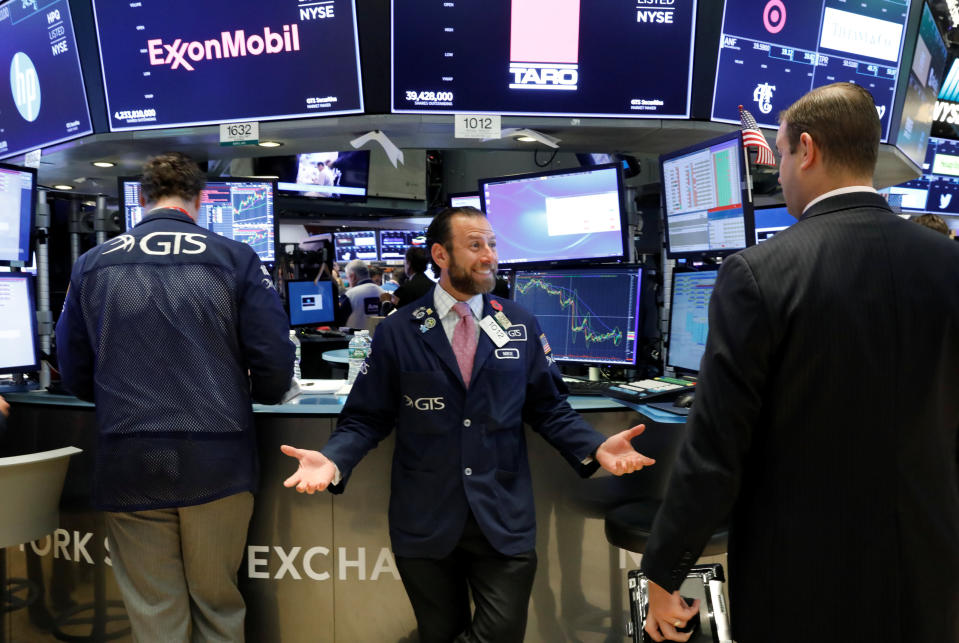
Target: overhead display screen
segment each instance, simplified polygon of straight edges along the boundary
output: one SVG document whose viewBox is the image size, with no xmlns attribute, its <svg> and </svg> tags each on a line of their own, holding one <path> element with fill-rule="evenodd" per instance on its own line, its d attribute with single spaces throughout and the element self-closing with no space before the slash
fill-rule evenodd
<svg viewBox="0 0 959 643">
<path fill-rule="evenodd" d="M 66 0 L 34 1 L 13 0 L 0 3 L 0 69 L 6 80 L 0 83 L 0 158 L 12 156 L 92 133 L 91 124 L 69 7 Z"/>
<path fill-rule="evenodd" d="M 142 0 L 135 2 L 93 1 L 111 130 L 145 129 L 251 120 L 257 121 L 363 112 L 354 0 L 297 1 L 211 0 L 196 3 L 188 0 Z"/>
<path fill-rule="evenodd" d="M 685 118 L 689 116 L 693 40 L 697 0 L 499 0 L 483 3 L 445 0 L 392 0 L 392 112 L 410 112 L 609 116 L 644 118 Z"/>
<path fill-rule="evenodd" d="M 895 143 L 897 147 L 918 165 L 922 165 L 932 125 L 936 99 L 940 90 L 948 53 L 929 6 L 924 3 L 915 50 L 908 76 L 908 83 L 899 128 Z"/>
<path fill-rule="evenodd" d="M 777 128 L 779 113 L 811 89 L 837 82 L 853 82 L 866 88 L 874 97 L 882 126 L 882 141 L 887 141 L 904 35 L 910 0 L 736 0 L 726 0 L 712 107 L 712 120 L 739 124 L 738 105 L 744 105 L 751 111 L 760 126 Z"/>
</svg>

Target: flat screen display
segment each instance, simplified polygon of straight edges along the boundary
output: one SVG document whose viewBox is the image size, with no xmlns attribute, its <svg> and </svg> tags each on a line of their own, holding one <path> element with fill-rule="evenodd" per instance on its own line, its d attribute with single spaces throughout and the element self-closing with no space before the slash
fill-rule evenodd
<svg viewBox="0 0 959 643">
<path fill-rule="evenodd" d="M 0 158 L 8 157 L 92 133 L 92 128 L 70 12 L 67 0 L 37 1 L 12 0 L 0 3 L 0 67 L 8 81 L 0 84 Z"/>
<path fill-rule="evenodd" d="M 929 212 L 941 214 L 959 214 L 959 141 L 930 137 L 927 145 L 925 158 L 921 166 L 923 173 L 920 177 L 887 189 L 885 192 L 896 197 L 902 210 L 906 212 Z"/>
<path fill-rule="evenodd" d="M 209 124 L 236 121 L 259 121 L 363 112 L 354 0 L 324 0 L 319 2 L 235 0 L 141 0 L 137 2 L 93 1 L 110 126 L 112 131 Z"/>
<path fill-rule="evenodd" d="M 674 272 L 669 319 L 669 347 L 667 361 L 667 366 L 698 373 L 705 348 L 708 331 L 708 308 L 718 270 L 704 270 L 696 272 Z"/>
<path fill-rule="evenodd" d="M 602 259 L 620 260 L 625 256 L 625 229 L 622 199 L 622 175 L 618 165 L 602 165 L 585 168 L 483 179 L 479 182 L 482 205 L 496 236 L 500 264 L 540 263 Z"/>
<path fill-rule="evenodd" d="M 356 259 L 360 259 L 367 262 L 380 260 L 377 242 L 378 237 L 376 229 L 366 231 L 334 232 L 334 249 L 336 261 L 342 265 Z"/>
<path fill-rule="evenodd" d="M 39 360 L 36 315 L 36 305 L 33 276 L 21 273 L 2 273 L 0 277 L 0 373 L 23 373 L 39 370 Z"/>
<path fill-rule="evenodd" d="M 36 202 L 37 171 L 33 169 L 4 164 L 0 164 L 0 265 L 16 264 L 21 266 L 31 262 L 32 240 Z"/>
<path fill-rule="evenodd" d="M 797 219 L 788 213 L 786 206 L 766 206 L 754 208 L 755 230 L 755 234 L 756 244 L 766 240 L 795 223 Z"/>
<path fill-rule="evenodd" d="M 642 271 L 639 267 L 619 266 L 595 266 L 575 269 L 532 271 L 516 271 L 513 292 L 514 300 L 535 315 L 545 336 L 544 349 L 548 344 L 554 358 L 559 361 L 628 365 L 635 364 L 640 341 L 639 326 L 639 311 Z M 522 325 L 513 325 L 506 331 L 513 337 L 512 333 L 525 333 L 531 330 Z"/>
<path fill-rule="evenodd" d="M 660 157 L 660 171 L 666 228 L 667 253 L 669 257 L 712 256 L 729 254 L 754 244 L 754 230 L 752 204 L 746 186 L 742 137 L 738 131 Z"/>
<path fill-rule="evenodd" d="M 726 0 L 713 97 L 712 120 L 739 124 L 738 106 L 743 105 L 753 114 L 760 126 L 778 128 L 778 114 L 813 88 L 843 81 L 853 82 L 866 88 L 874 96 L 882 127 L 882 142 L 887 140 L 910 0 Z"/>
<path fill-rule="evenodd" d="M 286 281 L 290 321 L 290 326 L 313 326 L 324 324 L 333 323 L 336 315 L 336 299 L 331 281 L 319 281 L 306 280 L 302 281 Z"/>
<path fill-rule="evenodd" d="M 898 131 L 895 143 L 898 148 L 919 166 L 923 163 L 932 125 L 936 101 L 941 87 L 948 54 L 947 49 L 928 4 L 923 3 L 918 36 L 914 53 L 908 76 L 908 82 Z"/>
<path fill-rule="evenodd" d="M 343 201 L 365 201 L 367 195 L 370 163 L 370 150 L 359 150 L 343 152 L 314 152 L 288 156 L 259 158 L 254 160 L 254 172 L 259 176 L 276 176 L 278 180 L 277 187 L 281 195 L 312 198 L 333 199 Z"/>
<path fill-rule="evenodd" d="M 450 2 L 446 0 L 392 0 L 392 112 L 476 113 L 611 116 L 642 118 L 685 118 L 689 116 L 693 42 L 697 0 L 516 0 L 497 2 Z"/>
<path fill-rule="evenodd" d="M 221 179 L 209 181 L 201 194 L 200 209 L 197 216 L 197 224 L 215 233 L 250 245 L 263 262 L 275 262 L 275 243 L 276 225 L 274 213 L 275 184 L 271 181 L 242 178 Z M 147 215 L 139 204 L 141 186 L 139 180 L 120 178 L 121 205 L 124 211 L 127 231 L 131 229 Z"/>
<path fill-rule="evenodd" d="M 406 252 L 411 246 L 426 249 L 426 238 L 425 231 L 419 230 L 378 230 L 379 242 L 379 259 L 385 262 L 402 263 L 405 258 Z"/>
</svg>

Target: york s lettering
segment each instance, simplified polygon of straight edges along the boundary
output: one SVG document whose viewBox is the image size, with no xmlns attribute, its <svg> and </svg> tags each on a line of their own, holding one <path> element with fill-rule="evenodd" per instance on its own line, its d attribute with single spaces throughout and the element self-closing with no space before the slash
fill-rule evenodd
<svg viewBox="0 0 959 643">
<path fill-rule="evenodd" d="M 147 235 L 140 240 L 139 247 L 145 254 L 156 255 L 200 254 L 206 251 L 207 245 L 202 241 L 206 235 L 194 233 L 168 232 L 154 232 Z"/>
</svg>

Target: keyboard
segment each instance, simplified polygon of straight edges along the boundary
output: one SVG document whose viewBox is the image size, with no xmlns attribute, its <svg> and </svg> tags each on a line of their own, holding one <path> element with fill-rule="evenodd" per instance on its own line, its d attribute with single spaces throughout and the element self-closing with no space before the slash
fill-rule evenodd
<svg viewBox="0 0 959 643">
<path fill-rule="evenodd" d="M 610 385 L 610 383 L 602 381 L 594 381 L 571 378 L 564 378 L 563 380 L 569 390 L 569 395 L 583 395 L 587 396 L 594 395 L 603 395 Z"/>
<path fill-rule="evenodd" d="M 602 394 L 606 396 L 638 404 L 643 404 L 649 401 L 678 397 L 681 393 L 693 390 L 696 383 L 688 380 L 666 377 L 655 377 L 622 384 L 610 385 Z"/>
</svg>

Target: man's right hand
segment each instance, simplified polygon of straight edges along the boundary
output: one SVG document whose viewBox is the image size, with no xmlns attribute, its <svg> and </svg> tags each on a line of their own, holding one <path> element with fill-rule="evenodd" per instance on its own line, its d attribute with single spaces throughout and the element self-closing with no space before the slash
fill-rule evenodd
<svg viewBox="0 0 959 643">
<path fill-rule="evenodd" d="M 324 491 L 334 480 L 337 470 L 335 465 L 319 451 L 305 450 L 282 444 L 281 450 L 284 454 L 297 459 L 299 463 L 298 469 L 294 474 L 284 481 L 284 486 L 288 488 L 295 486 L 298 492 L 312 494 L 317 491 Z"/>
<path fill-rule="evenodd" d="M 9 416 L 10 406 L 8 402 L 0 395 L 0 413 L 5 417 Z"/>
</svg>

